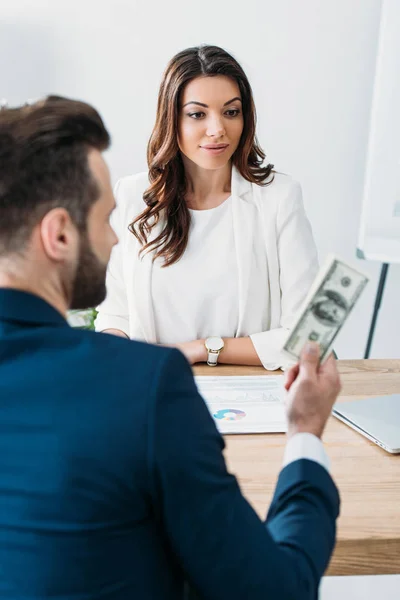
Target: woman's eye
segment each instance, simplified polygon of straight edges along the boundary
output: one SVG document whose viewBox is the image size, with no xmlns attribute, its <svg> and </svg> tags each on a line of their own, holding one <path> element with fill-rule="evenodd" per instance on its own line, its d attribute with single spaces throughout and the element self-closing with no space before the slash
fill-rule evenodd
<svg viewBox="0 0 400 600">
<path fill-rule="evenodd" d="M 197 120 L 198 119 L 202 118 L 204 115 L 204 113 L 202 112 L 196 112 L 192 113 L 189 113 L 189 117 L 190 117 Z"/>
<path fill-rule="evenodd" d="M 239 109 L 228 109 L 225 114 L 229 117 L 234 117 L 238 115 L 239 115 L 240 111 Z"/>
</svg>

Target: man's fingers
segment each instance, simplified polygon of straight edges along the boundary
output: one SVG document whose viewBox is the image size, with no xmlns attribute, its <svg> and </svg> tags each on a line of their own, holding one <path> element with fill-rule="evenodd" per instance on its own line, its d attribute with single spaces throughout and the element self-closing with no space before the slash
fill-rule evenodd
<svg viewBox="0 0 400 600">
<path fill-rule="evenodd" d="M 337 362 L 332 352 L 329 356 L 320 367 L 320 371 L 321 373 L 326 371 L 327 369 L 329 372 L 333 370 L 331 369 L 337 370 L 336 362 Z"/>
<path fill-rule="evenodd" d="M 323 375 L 330 377 L 330 376 L 334 377 L 338 377 L 337 362 L 334 357 L 332 353 L 321 366 L 320 365 L 319 372 L 322 376 Z"/>
<path fill-rule="evenodd" d="M 320 347 L 318 343 L 309 341 L 305 345 L 301 353 L 300 360 L 300 370 L 305 374 L 309 376 L 316 375 L 319 367 L 320 355 Z"/>
<path fill-rule="evenodd" d="M 320 374 L 325 378 L 329 379 L 336 388 L 336 392 L 339 393 L 341 386 L 340 378 L 339 373 L 337 367 L 337 362 L 332 353 L 320 368 Z"/>
<path fill-rule="evenodd" d="M 286 372 L 285 376 L 285 380 L 284 387 L 288 392 L 290 388 L 293 383 L 296 379 L 298 375 L 299 371 L 299 365 L 297 364 L 293 366 Z"/>
</svg>

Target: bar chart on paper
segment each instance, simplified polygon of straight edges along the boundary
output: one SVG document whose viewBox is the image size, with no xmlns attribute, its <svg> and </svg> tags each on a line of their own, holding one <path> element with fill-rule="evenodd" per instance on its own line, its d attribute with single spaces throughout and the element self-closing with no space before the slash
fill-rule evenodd
<svg viewBox="0 0 400 600">
<path fill-rule="evenodd" d="M 221 434 L 239 434 L 285 432 L 287 428 L 283 401 L 284 397 L 283 375 L 278 376 L 245 376 L 241 377 L 233 376 L 199 376 L 195 378 L 198 389 L 205 401 L 212 416 Z"/>
</svg>

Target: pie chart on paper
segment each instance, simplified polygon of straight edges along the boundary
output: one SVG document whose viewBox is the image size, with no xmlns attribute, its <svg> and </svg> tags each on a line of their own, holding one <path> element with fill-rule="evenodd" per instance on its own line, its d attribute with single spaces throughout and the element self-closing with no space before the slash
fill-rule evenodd
<svg viewBox="0 0 400 600">
<path fill-rule="evenodd" d="M 236 409 L 221 409 L 214 413 L 213 415 L 215 419 L 227 421 L 236 421 L 242 419 L 246 416 L 246 412 Z"/>
<path fill-rule="evenodd" d="M 287 430 L 284 402 L 284 393 L 283 376 L 222 376 L 196 376 L 197 387 L 218 430 L 221 435 L 283 432 Z"/>
</svg>

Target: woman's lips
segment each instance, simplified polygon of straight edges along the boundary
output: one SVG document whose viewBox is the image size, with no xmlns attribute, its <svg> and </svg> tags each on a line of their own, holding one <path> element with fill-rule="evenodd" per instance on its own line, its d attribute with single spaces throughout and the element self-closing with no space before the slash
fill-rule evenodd
<svg viewBox="0 0 400 600">
<path fill-rule="evenodd" d="M 225 151 L 229 146 L 227 143 L 226 145 L 210 146 L 209 145 L 205 146 L 201 146 L 201 150 L 202 149 L 210 154 L 215 155 L 219 155 L 225 152 Z"/>
</svg>

